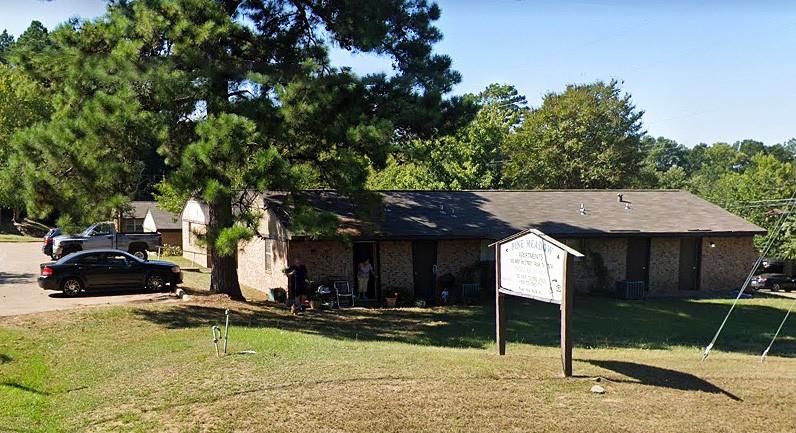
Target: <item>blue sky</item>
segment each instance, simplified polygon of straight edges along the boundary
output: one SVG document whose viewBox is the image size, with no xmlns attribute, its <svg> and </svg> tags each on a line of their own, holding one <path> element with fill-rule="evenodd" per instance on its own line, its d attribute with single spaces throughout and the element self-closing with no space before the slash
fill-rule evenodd
<svg viewBox="0 0 796 433">
<path fill-rule="evenodd" d="M 700 142 L 733 141 L 752 137 L 772 145 L 796 136 L 796 79 L 796 2 L 764 1 L 666 1 L 576 0 L 566 1 L 472 0 L 439 0 L 443 13 L 438 25 L 445 36 L 436 51 L 452 56 L 454 67 L 462 73 L 463 80 L 454 93 L 476 92 L 493 82 L 515 84 L 533 106 L 539 105 L 545 92 L 562 90 L 568 83 L 615 79 L 623 81 L 623 88 L 632 94 L 635 104 L 646 112 L 643 119 L 646 130 L 652 135 L 672 138 L 690 146 Z M 92 17 L 101 13 L 104 2 L 96 0 L 0 0 L 0 26 L 17 35 L 35 18 L 50 28 L 72 16 Z M 361 74 L 389 68 L 389 62 L 368 56 L 335 53 L 333 60 L 352 66 Z"/>
</svg>

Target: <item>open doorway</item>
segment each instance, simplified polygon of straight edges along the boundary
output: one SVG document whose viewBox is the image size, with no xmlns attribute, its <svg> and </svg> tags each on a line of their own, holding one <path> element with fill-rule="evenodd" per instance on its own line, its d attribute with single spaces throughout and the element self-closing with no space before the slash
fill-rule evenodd
<svg viewBox="0 0 796 433">
<path fill-rule="evenodd" d="M 366 297 L 369 299 L 378 299 L 380 294 L 378 288 L 378 279 L 373 277 L 379 275 L 379 268 L 376 242 L 354 242 L 353 246 L 354 280 L 354 287 L 358 294 L 359 289 L 358 268 L 360 263 L 367 259 L 373 267 L 373 274 L 369 279 L 367 285 Z"/>
</svg>

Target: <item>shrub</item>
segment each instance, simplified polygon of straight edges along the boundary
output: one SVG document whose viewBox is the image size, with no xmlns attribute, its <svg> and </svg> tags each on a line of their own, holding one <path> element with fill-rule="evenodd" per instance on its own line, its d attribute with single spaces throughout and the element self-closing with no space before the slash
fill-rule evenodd
<svg viewBox="0 0 796 433">
<path fill-rule="evenodd" d="M 162 256 L 181 256 L 183 252 L 181 246 L 172 245 L 166 244 L 164 244 L 161 251 Z"/>
</svg>

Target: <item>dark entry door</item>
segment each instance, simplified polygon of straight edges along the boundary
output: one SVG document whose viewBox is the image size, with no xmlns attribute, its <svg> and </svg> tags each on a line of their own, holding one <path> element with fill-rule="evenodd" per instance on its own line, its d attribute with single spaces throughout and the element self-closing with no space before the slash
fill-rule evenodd
<svg viewBox="0 0 796 433">
<path fill-rule="evenodd" d="M 413 241 L 412 245 L 413 263 L 414 283 L 415 297 L 419 299 L 433 300 L 436 275 L 437 245 L 436 241 Z"/>
<path fill-rule="evenodd" d="M 648 288 L 648 270 L 649 262 L 650 242 L 650 238 L 629 238 L 627 250 L 627 266 L 626 279 L 629 281 L 643 281 L 645 289 Z"/>
<path fill-rule="evenodd" d="M 376 249 L 376 242 L 356 242 L 353 244 L 354 264 L 354 284 L 359 284 L 357 277 L 359 264 L 366 259 L 369 261 L 373 269 L 373 274 L 368 282 L 367 295 L 369 299 L 377 299 L 377 279 L 373 277 L 378 275 L 379 268 L 378 267 Z M 357 286 L 355 290 L 360 290 Z"/>
<path fill-rule="evenodd" d="M 685 238 L 681 239 L 680 248 L 679 271 L 679 290 L 699 290 L 701 250 L 701 238 Z"/>
</svg>

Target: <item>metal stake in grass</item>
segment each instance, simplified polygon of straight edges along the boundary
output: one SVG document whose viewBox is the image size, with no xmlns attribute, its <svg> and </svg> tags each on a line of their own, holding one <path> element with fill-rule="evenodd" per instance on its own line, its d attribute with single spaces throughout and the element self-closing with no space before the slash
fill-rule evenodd
<svg viewBox="0 0 796 433">
<path fill-rule="evenodd" d="M 229 321 L 229 313 L 230 315 L 229 309 L 225 309 L 225 321 L 224 340 L 224 344 L 223 351 L 226 356 L 227 353 L 228 331 Z"/>
<path fill-rule="evenodd" d="M 211 327 L 211 331 L 213 335 L 213 342 L 214 344 L 217 357 L 220 357 L 218 342 L 221 336 L 220 329 L 218 326 L 214 325 Z"/>
</svg>

